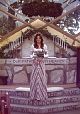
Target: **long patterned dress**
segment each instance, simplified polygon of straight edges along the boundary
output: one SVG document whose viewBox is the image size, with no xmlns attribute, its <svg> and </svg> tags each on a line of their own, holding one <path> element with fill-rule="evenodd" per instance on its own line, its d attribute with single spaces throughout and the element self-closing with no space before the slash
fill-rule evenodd
<svg viewBox="0 0 80 114">
<path fill-rule="evenodd" d="M 39 100 L 46 100 L 48 98 L 47 93 L 47 78 L 45 74 L 45 67 L 44 58 L 38 57 L 37 57 L 33 59 L 32 67 L 32 71 L 30 79 L 30 97 L 32 100 L 36 100 L 34 99 Z"/>
</svg>

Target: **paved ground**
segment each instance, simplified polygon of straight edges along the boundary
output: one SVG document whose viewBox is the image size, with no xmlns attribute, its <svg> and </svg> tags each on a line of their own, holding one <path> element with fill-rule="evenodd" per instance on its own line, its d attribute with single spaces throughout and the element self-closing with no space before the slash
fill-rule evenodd
<svg viewBox="0 0 80 114">
<path fill-rule="evenodd" d="M 53 114 L 80 114 L 80 108 L 79 110 L 67 111 L 55 113 Z"/>
<path fill-rule="evenodd" d="M 51 114 L 80 114 L 80 109 L 76 110 L 70 111 L 67 111 L 55 113 L 50 113 Z M 30 113 L 17 113 L 13 112 L 15 113 L 10 113 L 13 114 L 32 114 Z M 48 114 L 49 114 L 49 113 L 48 113 Z"/>
</svg>

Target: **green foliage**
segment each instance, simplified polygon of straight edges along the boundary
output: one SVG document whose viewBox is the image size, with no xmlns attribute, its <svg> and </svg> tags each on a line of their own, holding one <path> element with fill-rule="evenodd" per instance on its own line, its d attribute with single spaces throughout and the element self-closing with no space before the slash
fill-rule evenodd
<svg viewBox="0 0 80 114">
<path fill-rule="evenodd" d="M 78 30 L 80 27 L 80 9 L 77 10 L 71 13 L 64 18 L 57 22 L 57 26 L 58 24 L 60 28 L 64 30 L 65 30 L 66 27 L 68 32 L 69 33 L 73 35 L 74 35 L 77 30 L 78 32 Z"/>
<path fill-rule="evenodd" d="M 61 15 L 63 11 L 62 4 L 61 3 L 47 2 L 39 2 L 33 1 L 35 2 L 24 3 L 22 6 L 22 10 L 23 14 L 28 15 L 30 17 L 35 16 L 39 16 L 37 15 L 42 16 L 47 16 L 56 18 L 57 17 Z"/>
<path fill-rule="evenodd" d="M 7 16 L 3 15 L 4 16 L 0 17 L 0 35 L 2 35 L 2 36 L 6 34 L 14 29 L 11 21 L 9 20 L 8 20 Z"/>
</svg>

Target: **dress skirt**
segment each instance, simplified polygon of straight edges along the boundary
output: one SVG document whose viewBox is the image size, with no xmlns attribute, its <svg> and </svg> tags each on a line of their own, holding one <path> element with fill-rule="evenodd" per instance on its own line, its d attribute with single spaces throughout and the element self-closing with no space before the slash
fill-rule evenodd
<svg viewBox="0 0 80 114">
<path fill-rule="evenodd" d="M 48 98 L 47 93 L 47 78 L 45 74 L 45 67 L 44 58 L 41 58 L 37 57 L 39 58 L 34 58 L 33 60 L 32 67 L 32 71 L 30 79 L 30 98 L 33 100 L 46 100 Z"/>
</svg>

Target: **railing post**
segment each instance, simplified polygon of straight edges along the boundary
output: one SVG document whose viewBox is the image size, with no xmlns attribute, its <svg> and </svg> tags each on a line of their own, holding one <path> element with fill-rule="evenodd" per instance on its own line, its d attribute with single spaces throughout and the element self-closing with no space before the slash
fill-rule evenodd
<svg viewBox="0 0 80 114">
<path fill-rule="evenodd" d="M 4 112 L 5 108 L 4 110 L 5 105 L 5 101 L 3 100 L 1 100 L 1 113 L 4 114 L 5 110 Z"/>
<path fill-rule="evenodd" d="M 67 52 L 67 43 L 65 43 L 65 48 Z"/>
<path fill-rule="evenodd" d="M 62 40 L 60 38 L 60 46 L 62 46 L 62 42 L 61 44 Z"/>
<path fill-rule="evenodd" d="M 8 92 L 6 92 L 6 104 L 8 108 L 8 114 L 10 114 L 10 100 Z"/>
</svg>

